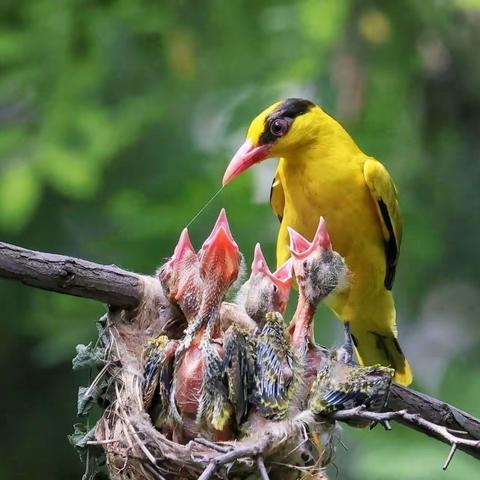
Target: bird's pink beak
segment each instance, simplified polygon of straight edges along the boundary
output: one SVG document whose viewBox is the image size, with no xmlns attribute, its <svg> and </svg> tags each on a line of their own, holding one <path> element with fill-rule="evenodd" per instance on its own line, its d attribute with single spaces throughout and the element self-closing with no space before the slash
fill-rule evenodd
<svg viewBox="0 0 480 480">
<path fill-rule="evenodd" d="M 184 228 L 181 233 L 179 240 L 174 250 L 173 257 L 172 255 L 171 260 L 175 260 L 179 261 L 187 255 L 191 254 L 196 255 L 196 253 L 189 236 L 187 228 Z"/>
<path fill-rule="evenodd" d="M 222 209 L 210 235 L 205 241 L 201 250 L 201 272 L 203 277 L 220 276 L 225 283 L 230 283 L 234 281 L 238 275 L 240 260 L 239 249 L 231 233 L 226 214 L 224 209 Z"/>
<path fill-rule="evenodd" d="M 226 212 L 223 207 L 210 234 L 202 246 L 202 251 L 210 247 L 212 243 L 218 243 L 220 238 L 226 240 L 230 245 L 238 250 L 238 246 L 235 241 L 231 232 L 227 217 Z"/>
<path fill-rule="evenodd" d="M 290 258 L 280 267 L 273 273 L 273 281 L 277 287 L 279 292 L 279 303 L 280 313 L 284 312 L 287 306 L 291 289 L 292 283 L 292 262 Z"/>
<path fill-rule="evenodd" d="M 332 248 L 332 246 L 328 230 L 324 218 L 320 217 L 319 224 L 313 240 L 312 239 L 312 243 L 316 246 L 320 246 L 323 250 L 328 250 Z"/>
<path fill-rule="evenodd" d="M 259 243 L 256 243 L 254 258 L 252 265 L 252 274 L 259 273 L 268 277 L 277 288 L 279 293 L 278 296 L 281 310 L 284 311 L 288 302 L 290 292 L 292 283 L 292 262 L 289 260 L 273 273 L 271 273 L 262 251 Z"/>
<path fill-rule="evenodd" d="M 257 243 L 255 247 L 254 254 L 254 259 L 251 266 L 252 274 L 262 273 L 263 274 L 272 275 L 269 269 L 265 258 L 262 251 L 259 243 Z"/>
<path fill-rule="evenodd" d="M 184 228 L 177 243 L 173 254 L 165 265 L 161 269 L 159 273 L 159 278 L 162 283 L 169 282 L 170 279 L 174 278 L 172 288 L 168 295 L 171 301 L 178 302 L 184 293 L 189 287 L 189 278 L 187 272 L 192 265 L 198 264 L 199 259 L 189 237 L 187 228 Z"/>
<path fill-rule="evenodd" d="M 299 258 L 307 255 L 307 250 L 311 247 L 311 243 L 307 240 L 300 234 L 293 229 L 294 228 L 287 226 L 290 239 L 290 250 L 292 254 L 295 258 Z"/>
<path fill-rule="evenodd" d="M 292 263 L 291 259 L 288 259 L 285 263 L 274 272 L 273 275 L 277 280 L 278 282 L 282 282 L 291 286 L 292 280 Z"/>
<path fill-rule="evenodd" d="M 331 242 L 325 221 L 321 216 L 320 221 L 313 239 L 311 243 L 292 228 L 288 226 L 288 230 L 290 237 L 290 250 L 294 259 L 304 259 L 317 249 L 320 248 L 324 250 L 328 250 L 332 248 Z"/>
<path fill-rule="evenodd" d="M 270 145 L 261 145 L 257 146 L 253 145 L 251 141 L 247 139 L 238 150 L 230 162 L 225 172 L 222 182 L 223 186 L 227 185 L 231 181 L 254 164 L 266 159 L 269 155 Z"/>
</svg>

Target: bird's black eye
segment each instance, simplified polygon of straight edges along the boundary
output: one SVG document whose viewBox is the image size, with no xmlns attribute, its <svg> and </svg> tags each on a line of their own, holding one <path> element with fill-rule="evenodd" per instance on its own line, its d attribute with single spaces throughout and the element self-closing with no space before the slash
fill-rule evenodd
<svg viewBox="0 0 480 480">
<path fill-rule="evenodd" d="M 303 263 L 303 268 L 306 269 L 307 269 L 308 266 L 308 262 L 305 260 Z"/>
<path fill-rule="evenodd" d="M 280 119 L 276 119 L 271 123 L 270 128 L 270 130 L 273 135 L 277 137 L 280 137 L 284 135 L 287 131 L 289 127 L 289 123 L 286 119 L 278 118 Z"/>
<path fill-rule="evenodd" d="M 276 293 L 278 289 L 278 288 L 274 283 L 273 285 L 273 292 Z"/>
</svg>

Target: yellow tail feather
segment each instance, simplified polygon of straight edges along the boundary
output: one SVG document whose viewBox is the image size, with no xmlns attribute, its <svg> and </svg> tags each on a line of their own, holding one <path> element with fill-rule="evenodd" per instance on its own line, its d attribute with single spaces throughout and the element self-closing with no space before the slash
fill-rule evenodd
<svg viewBox="0 0 480 480">
<path fill-rule="evenodd" d="M 352 333 L 358 358 L 362 365 L 369 365 L 380 364 L 395 369 L 394 381 L 402 385 L 407 386 L 411 384 L 413 377 L 411 368 L 401 349 L 399 344 L 393 332 L 381 333 L 370 331 L 357 332 L 353 326 Z"/>
</svg>

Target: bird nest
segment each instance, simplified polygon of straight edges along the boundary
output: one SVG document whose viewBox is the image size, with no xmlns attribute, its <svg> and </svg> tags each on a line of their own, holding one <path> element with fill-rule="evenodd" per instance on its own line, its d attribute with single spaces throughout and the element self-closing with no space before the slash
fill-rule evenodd
<svg viewBox="0 0 480 480">
<path fill-rule="evenodd" d="M 101 470 L 113 479 L 207 479 L 211 478 L 254 479 L 326 478 L 324 468 L 331 456 L 331 442 L 335 424 L 327 420 L 318 423 L 308 411 L 296 413 L 294 417 L 279 421 L 269 420 L 251 415 L 249 431 L 230 441 L 216 443 L 201 437 L 192 439 L 185 444 L 176 443 L 154 427 L 150 417 L 144 408 L 142 389 L 143 383 L 143 352 L 148 340 L 172 327 L 159 321 L 158 310 L 165 298 L 157 278 L 144 277 L 145 291 L 143 302 L 135 311 L 111 310 L 99 321 L 99 339 L 96 345 L 77 346 L 78 355 L 74 360 L 74 368 L 97 366 L 101 370 L 89 388 L 79 388 L 79 415 L 84 416 L 91 414 L 91 404 L 101 404 L 103 410 L 95 427 L 89 431 L 80 425 L 76 425 L 76 433 L 69 438 L 79 450 L 87 464 L 87 475 L 83 478 L 95 478 Z M 172 337 L 177 333 L 170 329 Z"/>
</svg>

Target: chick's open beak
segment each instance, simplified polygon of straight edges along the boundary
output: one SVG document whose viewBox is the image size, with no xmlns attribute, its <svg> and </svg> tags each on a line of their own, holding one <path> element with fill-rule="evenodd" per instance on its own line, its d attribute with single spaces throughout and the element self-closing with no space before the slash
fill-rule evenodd
<svg viewBox="0 0 480 480">
<path fill-rule="evenodd" d="M 225 186 L 244 171 L 254 164 L 262 161 L 268 158 L 270 145 L 263 145 L 255 146 L 248 138 L 234 155 L 225 172 L 222 183 Z"/>
<path fill-rule="evenodd" d="M 332 248 L 331 242 L 324 218 L 320 216 L 320 221 L 313 239 L 311 243 L 292 228 L 288 226 L 288 230 L 290 238 L 290 250 L 294 258 L 299 259 L 304 259 L 319 248 L 323 250 L 328 250 Z"/>
<path fill-rule="evenodd" d="M 312 244 L 316 246 L 320 246 L 324 250 L 328 250 L 332 248 L 332 246 L 326 223 L 323 217 L 320 217 L 320 219 L 318 227 L 313 240 L 312 239 Z"/>
<path fill-rule="evenodd" d="M 289 259 L 273 273 L 273 275 L 279 282 L 283 282 L 286 286 L 287 285 L 291 286 L 292 280 L 292 263 L 291 259 Z"/>
<path fill-rule="evenodd" d="M 257 243 L 255 247 L 254 255 L 254 259 L 252 263 L 251 269 L 253 274 L 260 273 L 268 275 L 271 274 L 267 264 L 259 243 Z"/>
<path fill-rule="evenodd" d="M 187 228 L 184 228 L 176 245 L 172 256 L 166 264 L 162 268 L 159 274 L 160 280 L 164 286 L 168 284 L 168 296 L 170 300 L 176 303 L 180 301 L 190 285 L 190 277 L 192 274 L 192 267 L 198 264 L 198 257 L 190 239 Z"/>
<path fill-rule="evenodd" d="M 279 299 L 281 314 L 285 310 L 287 306 L 292 284 L 292 262 L 290 258 L 280 267 L 272 274 L 274 282 L 278 289 L 279 293 Z"/>
<path fill-rule="evenodd" d="M 201 255 L 201 272 L 204 279 L 215 278 L 222 281 L 226 284 L 232 283 L 236 278 L 238 274 L 240 262 L 239 248 L 232 236 L 226 215 L 223 208 L 211 233 L 202 246 Z"/>
<path fill-rule="evenodd" d="M 304 258 L 309 254 L 310 248 L 312 244 L 300 234 L 290 227 L 288 227 L 288 231 L 290 238 L 290 250 L 294 258 Z"/>
<path fill-rule="evenodd" d="M 288 302 L 290 292 L 292 283 L 292 264 L 291 260 L 287 260 L 279 269 L 272 273 L 269 268 L 262 251 L 259 243 L 256 243 L 254 258 L 252 265 L 252 274 L 262 274 L 269 278 L 272 283 L 277 287 L 280 310 L 284 310 Z"/>
<path fill-rule="evenodd" d="M 174 253 L 171 260 L 175 261 L 179 261 L 189 254 L 196 255 L 196 253 L 190 239 L 187 228 L 184 228 L 181 233 L 179 240 L 175 248 Z"/>
</svg>

